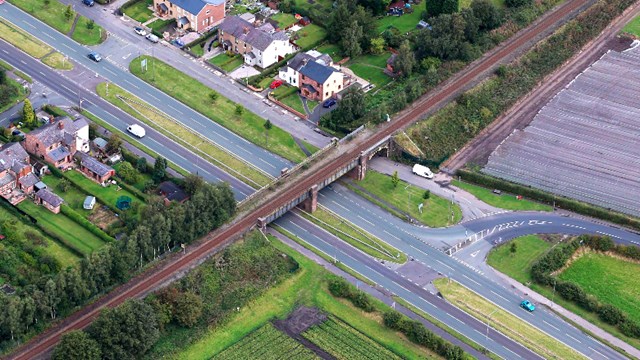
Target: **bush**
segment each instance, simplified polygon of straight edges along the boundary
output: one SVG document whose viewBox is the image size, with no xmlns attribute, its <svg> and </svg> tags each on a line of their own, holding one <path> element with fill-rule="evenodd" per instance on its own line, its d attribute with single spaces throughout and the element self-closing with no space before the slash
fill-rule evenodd
<svg viewBox="0 0 640 360">
<path fill-rule="evenodd" d="M 352 296 L 351 285 L 347 281 L 342 278 L 338 277 L 333 277 L 329 282 L 328 288 L 332 295 L 338 297 L 345 298 L 349 298 Z"/>
<path fill-rule="evenodd" d="M 115 240 L 107 234 L 102 230 L 72 209 L 66 204 L 61 204 L 61 212 L 68 217 L 92 233 L 97 236 L 102 240 L 106 242 L 110 242 Z"/>
<path fill-rule="evenodd" d="M 372 302 L 370 298 L 367 294 L 362 291 L 359 290 L 355 292 L 351 298 L 352 303 L 357 307 L 362 309 L 366 312 L 373 312 L 375 309 Z"/>
<path fill-rule="evenodd" d="M 388 327 L 394 330 L 401 330 L 401 322 L 403 318 L 402 314 L 394 310 L 387 310 L 383 315 L 383 321 L 386 327 Z"/>
<path fill-rule="evenodd" d="M 596 311 L 601 320 L 605 321 L 607 323 L 612 325 L 616 325 L 620 323 L 625 320 L 625 315 L 617 308 L 612 305 L 608 304 L 604 304 Z"/>
</svg>

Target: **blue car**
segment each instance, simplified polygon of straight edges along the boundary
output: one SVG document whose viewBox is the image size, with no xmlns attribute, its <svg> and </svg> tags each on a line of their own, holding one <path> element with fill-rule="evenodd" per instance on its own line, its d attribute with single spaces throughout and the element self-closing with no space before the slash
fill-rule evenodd
<svg viewBox="0 0 640 360">
<path fill-rule="evenodd" d="M 335 99 L 331 98 L 324 101 L 323 106 L 325 108 L 329 108 L 337 104 L 337 101 Z"/>
<path fill-rule="evenodd" d="M 89 7 L 94 6 L 94 0 L 83 0 L 83 4 L 84 4 Z"/>
<path fill-rule="evenodd" d="M 523 300 L 520 305 L 521 307 L 530 312 L 533 312 L 535 309 L 535 305 L 528 300 Z"/>
</svg>

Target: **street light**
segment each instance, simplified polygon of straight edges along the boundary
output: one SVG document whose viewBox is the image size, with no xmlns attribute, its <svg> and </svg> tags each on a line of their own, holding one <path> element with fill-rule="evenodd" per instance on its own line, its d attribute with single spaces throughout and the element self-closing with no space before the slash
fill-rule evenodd
<svg viewBox="0 0 640 360">
<path fill-rule="evenodd" d="M 489 323 L 491 319 L 491 315 L 493 315 L 497 310 L 498 312 L 499 308 L 496 308 L 495 310 L 488 315 L 486 331 L 486 340 L 488 340 L 489 324 Z"/>
</svg>

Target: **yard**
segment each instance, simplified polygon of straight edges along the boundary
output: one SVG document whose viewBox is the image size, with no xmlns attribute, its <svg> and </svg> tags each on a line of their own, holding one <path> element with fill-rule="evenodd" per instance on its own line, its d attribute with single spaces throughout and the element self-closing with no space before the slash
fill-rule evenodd
<svg viewBox="0 0 640 360">
<path fill-rule="evenodd" d="M 298 88 L 285 84 L 283 84 L 276 89 L 271 93 L 277 100 L 291 107 L 302 114 L 306 114 L 302 101 L 298 93 Z"/>
<path fill-rule="evenodd" d="M 379 88 L 391 82 L 393 79 L 385 74 L 383 72 L 386 67 L 386 63 L 391 54 L 387 52 L 379 55 L 363 55 L 349 61 L 346 66 L 354 72 L 358 76 L 374 84 Z"/>
<path fill-rule="evenodd" d="M 152 181 L 152 177 L 150 174 L 137 172 L 137 179 L 136 183 L 131 185 L 133 186 L 142 192 L 146 191 L 145 190 L 145 186 L 148 182 Z M 120 162 L 112 166 L 116 171 L 116 173 L 117 173 L 120 167 L 124 162 Z M 136 164 L 130 164 L 135 168 Z"/>
<path fill-rule="evenodd" d="M 147 25 L 150 28 L 154 31 L 161 34 L 166 29 L 171 26 L 175 26 L 175 19 L 169 19 L 165 20 L 159 19 L 154 21 Z"/>
<path fill-rule="evenodd" d="M 127 211 L 135 211 L 136 207 L 144 204 L 144 202 L 125 189 L 121 188 L 117 185 L 112 185 L 105 187 L 103 187 L 89 179 L 79 172 L 74 170 L 65 172 L 65 177 L 67 178 L 86 193 L 94 196 L 102 203 L 112 208 L 116 206 L 117 199 L 122 196 L 126 196 L 132 199 L 131 203 L 132 209 Z"/>
<path fill-rule="evenodd" d="M 240 66 L 244 63 L 244 58 L 240 55 L 235 55 L 229 56 L 224 52 L 210 59 L 209 62 L 214 65 L 220 68 L 228 73 L 234 70 Z"/>
<path fill-rule="evenodd" d="M 430 227 L 442 227 L 452 225 L 459 222 L 462 217 L 461 211 L 458 205 L 444 198 L 431 194 L 428 200 L 423 199 L 424 190 L 401 180 L 395 188 L 393 185 L 391 177 L 374 171 L 368 171 L 364 180 L 354 183 L 365 190 L 368 193 L 363 193 L 355 187 L 355 191 L 383 207 L 388 208 L 388 206 L 380 201 L 384 202 L 391 205 L 401 212 L 407 212 L 414 218 Z M 421 213 L 418 207 L 422 202 L 423 206 Z M 392 211 L 393 214 L 399 215 L 397 211 Z"/>
<path fill-rule="evenodd" d="M 278 27 L 283 30 L 293 25 L 297 22 L 294 16 L 294 15 L 286 13 L 281 12 L 272 16 L 271 19 L 277 22 L 278 23 Z"/>
<path fill-rule="evenodd" d="M 391 27 L 398 29 L 400 33 L 404 33 L 409 32 L 416 29 L 416 26 L 421 19 L 422 12 L 426 10 L 426 1 L 422 1 L 419 5 L 412 4 L 413 8 L 413 13 L 405 13 L 400 16 L 383 16 L 377 20 L 377 32 L 380 34 L 386 30 Z"/>
<path fill-rule="evenodd" d="M 524 199 L 518 200 L 515 195 L 503 193 L 499 195 L 495 194 L 489 189 L 472 184 L 454 180 L 451 184 L 470 193 L 480 200 L 490 205 L 507 210 L 528 211 L 551 211 L 554 209 L 551 206 Z"/>
<path fill-rule="evenodd" d="M 141 23 L 143 23 L 147 21 L 153 17 L 153 12 L 148 7 L 153 5 L 153 0 L 140 0 L 126 7 L 121 9 L 124 14 L 128 16 Z"/>
<path fill-rule="evenodd" d="M 488 255 L 487 262 L 490 266 L 503 273 L 524 284 L 532 281 L 530 271 L 531 267 L 536 260 L 545 253 L 553 245 L 536 235 L 527 235 L 503 244 L 496 248 L 492 249 Z M 510 253 L 511 243 L 516 243 L 516 253 Z"/>
<path fill-rule="evenodd" d="M 19 204 L 18 208 L 37 219 L 37 225 L 47 232 L 49 232 L 68 243 L 66 245 L 77 250 L 83 254 L 87 255 L 102 246 L 105 243 L 95 235 L 77 223 L 61 213 L 55 214 L 43 207 L 35 204 L 31 200 L 27 199 Z"/>
<path fill-rule="evenodd" d="M 274 153 L 295 162 L 300 162 L 306 158 L 305 154 L 299 148 L 290 134 L 275 126 L 269 131 L 269 139 L 268 144 L 265 143 L 264 130 L 264 120 L 259 116 L 249 111 L 245 110 L 242 115 L 235 115 L 236 104 L 222 96 L 216 101 L 215 106 L 211 106 L 209 95 L 212 91 L 209 87 L 161 61 L 149 57 L 145 57 L 155 66 L 156 72 L 164 75 L 153 78 L 150 72 L 143 73 L 139 66 L 133 66 L 140 63 L 139 58 L 132 61 L 130 69 L 133 74 L 148 82 L 174 97 L 183 103 L 237 134 L 254 143 L 263 146 Z"/>
<path fill-rule="evenodd" d="M 317 48 L 316 50 L 322 53 L 327 54 L 331 57 L 334 62 L 338 62 L 339 61 L 343 58 L 340 53 L 340 49 L 339 49 L 338 45 L 332 44 L 327 42 Z"/>
<path fill-rule="evenodd" d="M 314 24 L 310 24 L 297 32 L 296 33 L 300 38 L 296 40 L 296 44 L 304 50 L 309 50 L 321 42 L 326 38 L 327 34 L 326 30 L 324 28 Z"/>
<path fill-rule="evenodd" d="M 83 16 L 81 16 L 78 20 L 74 31 L 72 35 L 73 39 L 82 44 L 89 45 L 96 45 L 102 43 L 106 38 L 106 33 L 102 27 L 97 24 L 93 23 L 93 29 L 88 29 L 87 27 L 91 20 Z"/>
</svg>

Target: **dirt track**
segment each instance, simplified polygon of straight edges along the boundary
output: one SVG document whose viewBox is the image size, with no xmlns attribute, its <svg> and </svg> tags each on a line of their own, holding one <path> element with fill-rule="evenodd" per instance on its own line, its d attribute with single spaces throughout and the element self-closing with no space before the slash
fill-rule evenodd
<svg viewBox="0 0 640 360">
<path fill-rule="evenodd" d="M 211 233 L 188 249 L 186 254 L 175 254 L 101 298 L 91 305 L 80 310 L 36 337 L 16 350 L 10 357 L 14 359 L 36 359 L 46 357 L 59 340 L 64 332 L 74 329 L 81 329 L 89 325 L 103 307 L 114 307 L 129 299 L 143 296 L 154 289 L 178 277 L 179 274 L 191 268 L 256 224 L 258 218 L 266 216 L 276 211 L 280 207 L 309 190 L 313 185 L 332 176 L 367 149 L 401 129 L 423 118 L 425 114 L 433 111 L 471 86 L 501 63 L 508 60 L 528 46 L 536 39 L 547 34 L 593 0 L 569 0 L 543 16 L 536 22 L 466 68 L 444 84 L 421 98 L 397 116 L 390 122 L 385 124 L 372 134 L 364 134 L 328 154 L 326 158 L 308 169 L 302 175 L 291 177 L 298 180 L 276 189 L 274 193 L 263 196 L 256 209 L 237 217 L 233 222 Z"/>
<path fill-rule="evenodd" d="M 627 48 L 632 40 L 616 37 L 625 24 L 636 16 L 640 11 L 640 4 L 635 4 L 632 8 L 628 9 L 625 14 L 614 21 L 595 39 L 584 46 L 582 50 L 558 69 L 549 75 L 531 92 L 519 101 L 506 112 L 493 122 L 478 135 L 444 163 L 440 169 L 452 175 L 467 163 L 485 165 L 491 153 L 516 129 L 522 129 L 529 125 L 540 109 L 579 74 L 609 50 L 622 50 Z"/>
</svg>

